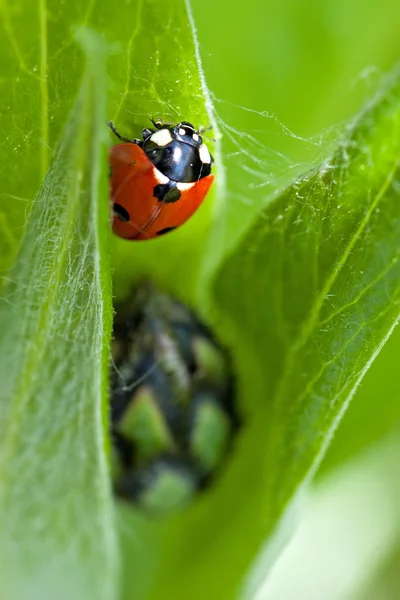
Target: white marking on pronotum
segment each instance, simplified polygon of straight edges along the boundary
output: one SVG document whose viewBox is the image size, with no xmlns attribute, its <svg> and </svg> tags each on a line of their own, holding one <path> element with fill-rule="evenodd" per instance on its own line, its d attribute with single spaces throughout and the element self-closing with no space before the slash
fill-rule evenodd
<svg viewBox="0 0 400 600">
<path fill-rule="evenodd" d="M 193 133 L 192 137 L 194 141 L 198 142 L 199 141 L 199 137 L 197 133 Z"/>
<path fill-rule="evenodd" d="M 181 192 L 191 189 L 196 183 L 197 182 L 192 182 L 186 183 L 178 182 L 176 186 Z"/>
<path fill-rule="evenodd" d="M 205 164 L 210 164 L 211 162 L 211 157 L 208 149 L 206 145 L 204 144 L 202 144 L 199 148 L 199 154 L 201 162 Z"/>
<path fill-rule="evenodd" d="M 178 131 L 181 136 L 186 135 L 186 130 L 182 128 L 178 128 L 180 129 Z"/>
<path fill-rule="evenodd" d="M 172 136 L 169 130 L 167 129 L 161 129 L 152 134 L 150 140 L 159 146 L 165 146 L 170 143 L 172 142 Z"/>
<path fill-rule="evenodd" d="M 168 184 L 169 180 L 169 178 L 163 174 L 157 169 L 154 169 L 154 174 L 159 184 Z"/>
</svg>

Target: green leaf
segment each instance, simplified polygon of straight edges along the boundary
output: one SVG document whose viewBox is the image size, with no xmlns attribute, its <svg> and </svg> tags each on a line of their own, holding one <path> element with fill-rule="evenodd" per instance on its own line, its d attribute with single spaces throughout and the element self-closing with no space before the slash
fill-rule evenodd
<svg viewBox="0 0 400 600">
<path fill-rule="evenodd" d="M 245 597 L 252 600 L 292 599 L 298 597 L 301 589 L 301 597 L 310 600 L 319 600 L 329 598 L 336 600 L 364 600 L 397 598 L 397 594 L 370 596 L 367 592 L 373 577 L 393 555 L 400 535 L 400 515 L 398 509 L 398 500 L 400 489 L 400 479 L 398 467 L 399 431 L 355 457 L 352 461 L 323 478 L 308 491 L 307 502 L 302 502 L 301 526 L 297 528 L 267 577 L 257 582 L 257 572 L 253 573 Z M 262 577 L 262 554 L 257 568 Z"/>
<path fill-rule="evenodd" d="M 318 478 L 325 475 L 327 471 L 334 469 L 365 448 L 387 436 L 399 427 L 400 419 L 400 381 L 398 377 L 398 359 L 400 351 L 400 329 L 396 327 L 393 333 L 362 382 L 344 417 L 318 472 Z"/>
<path fill-rule="evenodd" d="M 60 598 L 105 599 L 114 597 L 116 565 L 112 507 L 106 453 L 108 351 L 112 317 L 110 271 L 107 243 L 109 237 L 106 158 L 104 50 L 102 41 L 88 30 L 79 34 L 87 55 L 87 65 L 80 91 L 54 160 L 33 206 L 17 260 L 9 275 L 0 306 L 1 429 L 0 480 L 0 553 L 3 558 L 0 598 Z"/>
<path fill-rule="evenodd" d="M 215 297 L 223 323 L 220 327 L 235 353 L 240 393 L 246 424 L 240 443 L 242 472 L 237 465 L 235 479 L 240 495 L 235 500 L 247 514 L 248 530 L 240 543 L 248 549 L 240 558 L 229 548 L 219 558 L 228 572 L 241 572 L 256 545 L 275 524 L 295 492 L 315 471 L 358 384 L 391 332 L 399 316 L 400 272 L 399 256 L 400 222 L 399 216 L 400 82 L 397 75 L 347 130 L 336 152 L 318 168 L 297 179 L 292 186 L 277 194 L 216 276 Z M 230 520 L 230 536 L 239 536 L 236 520 Z M 260 490 L 259 513 L 255 512 L 255 486 Z M 233 494 L 226 492 L 225 501 L 231 507 Z M 229 589 L 238 584 L 233 577 Z"/>
</svg>

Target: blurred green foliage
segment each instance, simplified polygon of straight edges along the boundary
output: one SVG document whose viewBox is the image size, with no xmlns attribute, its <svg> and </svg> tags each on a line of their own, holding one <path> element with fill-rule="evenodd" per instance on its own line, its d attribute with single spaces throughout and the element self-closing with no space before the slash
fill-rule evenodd
<svg viewBox="0 0 400 600">
<path fill-rule="evenodd" d="M 325 130 L 350 117 L 375 88 L 381 73 L 391 69 L 400 59 L 398 36 L 400 25 L 400 12 L 397 0 L 311 0 L 306 3 L 295 0 L 272 1 L 250 0 L 245 3 L 235 0 L 229 3 L 229 10 L 224 2 L 211 0 L 192 0 L 207 83 L 217 99 L 237 104 L 255 110 L 276 114 L 283 124 L 298 135 L 306 138 L 318 136 Z M 291 139 L 279 134 L 266 122 L 260 135 L 264 143 L 273 149 L 285 152 L 292 161 L 309 159 L 306 145 L 296 142 L 293 150 Z M 242 112 L 239 121 L 237 112 L 225 107 L 218 111 L 235 128 L 251 127 L 257 116 Z"/>
</svg>

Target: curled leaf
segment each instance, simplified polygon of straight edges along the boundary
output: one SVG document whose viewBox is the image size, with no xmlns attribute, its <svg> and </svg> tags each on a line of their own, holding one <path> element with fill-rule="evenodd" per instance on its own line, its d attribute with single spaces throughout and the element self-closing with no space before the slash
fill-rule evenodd
<svg viewBox="0 0 400 600">
<path fill-rule="evenodd" d="M 108 347 L 111 331 L 111 288 L 107 246 L 109 224 L 106 164 L 104 50 L 102 41 L 89 30 L 80 34 L 87 56 L 87 66 L 78 97 L 62 138 L 58 152 L 32 208 L 20 251 L 0 301 L 0 377 L 1 381 L 0 462 L 0 552 L 4 560 L 0 588 L 0 598 L 61 598 L 111 599 L 115 591 L 115 549 L 112 510 L 106 453 Z"/>
</svg>

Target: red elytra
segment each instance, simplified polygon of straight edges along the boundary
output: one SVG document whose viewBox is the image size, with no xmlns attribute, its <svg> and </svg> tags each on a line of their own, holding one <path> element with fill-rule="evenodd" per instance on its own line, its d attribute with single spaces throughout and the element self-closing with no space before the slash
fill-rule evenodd
<svg viewBox="0 0 400 600">
<path fill-rule="evenodd" d="M 177 183 L 181 193 L 180 198 L 174 202 L 166 202 L 158 200 L 154 195 L 154 188 L 166 179 L 156 168 L 141 147 L 134 143 L 121 143 L 111 148 L 110 152 L 111 184 L 111 195 L 112 203 L 122 208 L 127 214 L 130 220 L 122 220 L 115 209 L 112 227 L 114 233 L 123 238 L 134 240 L 145 240 L 157 237 L 185 223 L 194 213 L 203 201 L 214 180 L 214 175 L 210 174 L 194 182 L 188 183 Z"/>
</svg>

